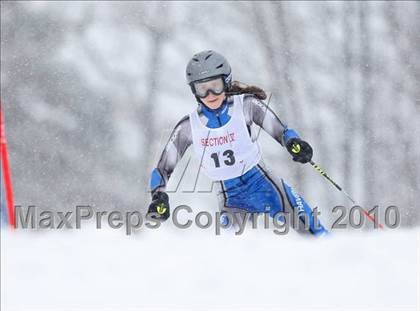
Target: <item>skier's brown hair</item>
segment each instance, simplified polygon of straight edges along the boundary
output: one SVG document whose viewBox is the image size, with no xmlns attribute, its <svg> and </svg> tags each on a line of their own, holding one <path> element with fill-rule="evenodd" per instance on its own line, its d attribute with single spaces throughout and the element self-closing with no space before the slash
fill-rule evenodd
<svg viewBox="0 0 420 311">
<path fill-rule="evenodd" d="M 264 90 L 256 86 L 252 85 L 248 85 L 244 83 L 237 81 L 233 81 L 230 87 L 225 94 L 229 95 L 250 94 L 251 94 L 255 95 L 258 99 L 262 100 L 266 100 L 267 96 Z"/>
</svg>

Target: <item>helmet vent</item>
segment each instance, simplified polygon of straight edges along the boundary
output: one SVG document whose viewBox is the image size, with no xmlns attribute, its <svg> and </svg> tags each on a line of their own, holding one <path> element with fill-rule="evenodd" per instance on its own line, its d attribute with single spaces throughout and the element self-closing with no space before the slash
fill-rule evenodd
<svg viewBox="0 0 420 311">
<path fill-rule="evenodd" d="M 205 59 L 206 60 L 212 56 L 212 54 L 210 54 L 206 56 Z"/>
<path fill-rule="evenodd" d="M 197 62 L 198 62 L 200 61 L 196 58 L 191 59 Z"/>
<path fill-rule="evenodd" d="M 219 65 L 215 68 L 218 69 L 222 67 L 223 67 L 223 63 Z"/>
</svg>

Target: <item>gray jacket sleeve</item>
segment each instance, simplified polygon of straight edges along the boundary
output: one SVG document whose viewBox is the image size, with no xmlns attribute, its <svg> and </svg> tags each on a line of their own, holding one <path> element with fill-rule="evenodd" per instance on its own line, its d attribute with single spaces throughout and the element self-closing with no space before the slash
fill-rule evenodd
<svg viewBox="0 0 420 311">
<path fill-rule="evenodd" d="M 157 191 L 164 191 L 171 175 L 177 164 L 184 154 L 187 149 L 192 143 L 192 136 L 189 116 L 187 115 L 179 121 L 172 132 L 168 141 L 163 151 L 162 152 L 156 167 L 153 169 L 150 180 L 150 189 L 152 194 Z"/>
<path fill-rule="evenodd" d="M 245 118 L 248 126 L 254 123 L 261 127 L 263 129 L 271 136 L 282 145 L 284 146 L 285 143 L 284 138 L 284 134 L 287 130 L 287 125 L 284 124 L 274 112 L 271 108 L 266 105 L 262 100 L 260 100 L 253 95 L 246 94 L 244 97 L 244 106 L 243 104 Z"/>
</svg>

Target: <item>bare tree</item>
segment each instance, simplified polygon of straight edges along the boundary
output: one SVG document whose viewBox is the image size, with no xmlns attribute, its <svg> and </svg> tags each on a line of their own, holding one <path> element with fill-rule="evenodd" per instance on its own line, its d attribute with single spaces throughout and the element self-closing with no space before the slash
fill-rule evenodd
<svg viewBox="0 0 420 311">
<path fill-rule="evenodd" d="M 271 85 L 273 95 L 277 102 L 284 104 L 287 108 L 282 119 L 286 120 L 286 123 L 291 124 L 299 125 L 299 127 L 304 127 L 301 107 L 297 95 L 294 79 L 294 72 L 297 66 L 294 60 L 296 56 L 293 53 L 293 49 L 290 37 L 291 28 L 287 25 L 285 9 L 282 2 L 275 2 L 273 3 L 254 3 L 250 9 L 254 22 L 256 31 L 256 35 L 265 56 L 269 75 L 272 82 Z M 304 176 L 300 167 L 294 167 L 293 173 L 294 177 L 294 182 L 300 187 L 304 187 Z M 274 19 L 270 17 L 270 13 L 274 13 Z"/>
<path fill-rule="evenodd" d="M 287 11 L 287 13 L 283 2 L 272 2 L 273 11 L 275 12 L 277 26 L 276 28 L 279 35 L 278 37 L 281 48 L 281 52 L 280 56 L 282 69 L 281 70 L 283 79 L 286 87 L 284 89 L 290 113 L 286 115 L 290 122 L 301 128 L 305 127 L 304 121 L 305 119 L 302 104 L 298 98 L 298 96 L 294 79 L 295 75 L 295 71 L 299 69 L 297 64 L 295 61 L 296 56 L 292 45 L 291 34 L 293 30 L 288 23 L 286 16 L 290 16 L 293 12 Z M 296 168 L 294 171 L 294 179 L 297 184 L 304 186 L 304 176 L 301 168 Z"/>
<path fill-rule="evenodd" d="M 143 145 L 141 156 L 138 162 L 145 168 L 152 168 L 153 152 L 160 128 L 159 116 L 157 114 L 157 98 L 160 88 L 159 83 L 162 73 L 161 68 L 163 61 L 164 44 L 174 29 L 170 29 L 168 21 L 170 6 L 146 3 L 128 3 L 118 7 L 118 16 L 127 16 L 125 25 L 119 25 L 124 32 L 124 26 L 135 27 L 140 32 L 146 33 L 150 40 L 150 51 L 148 55 L 138 55 L 138 62 L 132 65 L 139 68 L 139 76 L 135 77 L 125 72 L 117 72 L 100 52 L 94 47 L 90 46 L 89 42 L 85 39 L 83 48 L 90 61 L 105 80 L 124 93 L 124 106 L 129 108 L 138 124 L 139 135 L 147 145 Z M 150 170 L 135 169 L 136 174 L 132 174 L 134 167 L 126 166 L 125 170 L 130 177 L 126 176 L 133 184 L 139 179 L 138 190 L 141 202 L 148 201 L 147 189 Z M 139 83 L 144 83 L 146 92 L 139 98 L 137 90 Z M 147 68 L 146 79 L 142 78 L 143 68 Z M 113 104 L 115 110 L 123 109 L 117 104 Z M 129 14 L 138 11 L 139 14 Z M 143 203 L 142 207 L 147 206 Z"/>
<path fill-rule="evenodd" d="M 353 148 L 354 136 L 350 134 L 355 132 L 355 120 L 354 111 L 355 98 L 354 94 L 356 90 L 354 84 L 354 54 L 353 50 L 354 28 L 352 21 L 354 20 L 354 3 L 350 2 L 343 3 L 342 9 L 343 13 L 343 38 L 342 51 L 344 60 L 343 65 L 343 74 L 344 78 L 343 85 L 343 115 L 345 116 L 343 142 L 343 167 L 344 185 L 349 193 L 353 193 L 352 184 L 354 173 L 353 163 L 354 159 Z"/>
<path fill-rule="evenodd" d="M 415 105 L 416 99 L 414 93 L 410 90 L 411 81 L 419 81 L 416 71 L 411 69 L 419 66 L 420 62 L 412 55 L 417 52 L 416 45 L 420 44 L 415 39 L 412 43 L 409 39 L 408 41 L 410 30 L 405 29 L 404 22 L 398 17 L 398 7 L 392 2 L 384 5 L 384 16 L 387 21 L 388 31 L 393 47 L 396 52 L 398 61 L 397 66 L 389 75 L 389 83 L 393 89 L 392 106 L 389 111 L 391 123 L 395 134 L 394 138 L 399 144 L 398 152 L 399 158 L 398 165 L 394 166 L 394 170 L 398 170 L 399 174 L 397 174 L 403 191 L 407 193 L 401 207 L 406 217 L 402 217 L 405 224 L 412 225 L 418 222 L 419 214 L 416 208 L 415 197 L 419 190 L 418 175 L 420 171 L 417 158 L 415 156 L 418 152 L 418 146 L 412 142 L 418 138 L 413 135 L 413 130 L 418 122 L 414 121 L 414 124 L 405 118 L 405 113 L 396 113 L 393 106 L 401 105 L 400 110 L 405 111 L 411 107 L 406 107 L 408 98 Z M 420 116 L 417 111 L 417 121 Z M 416 112 L 415 108 L 410 110 Z M 402 8 L 404 11 L 408 8 Z"/>
</svg>

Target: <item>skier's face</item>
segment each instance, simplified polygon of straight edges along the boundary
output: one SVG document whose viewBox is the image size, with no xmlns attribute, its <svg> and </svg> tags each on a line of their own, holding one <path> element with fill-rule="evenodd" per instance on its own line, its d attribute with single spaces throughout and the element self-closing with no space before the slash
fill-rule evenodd
<svg viewBox="0 0 420 311">
<path fill-rule="evenodd" d="M 216 95 L 211 92 L 209 92 L 209 93 L 205 98 L 201 98 L 201 99 L 205 105 L 211 109 L 215 109 L 219 108 L 222 104 L 225 98 L 225 92 L 222 93 L 218 95 Z"/>
</svg>

